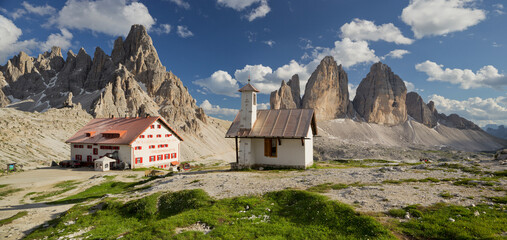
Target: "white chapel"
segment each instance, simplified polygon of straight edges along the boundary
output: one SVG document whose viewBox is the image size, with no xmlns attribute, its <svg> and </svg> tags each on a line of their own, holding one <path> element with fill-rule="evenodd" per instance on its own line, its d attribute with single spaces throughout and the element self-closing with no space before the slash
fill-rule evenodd
<svg viewBox="0 0 507 240">
<path fill-rule="evenodd" d="M 315 113 L 313 109 L 286 109 L 264 110 L 257 110 L 257 94 L 259 91 L 249 82 L 238 91 L 241 92 L 241 108 L 226 134 L 226 138 L 235 138 L 236 142 L 236 162 L 231 164 L 233 169 L 266 167 L 283 168 L 300 168 L 305 169 L 313 164 L 313 138 L 317 133 Z"/>
</svg>

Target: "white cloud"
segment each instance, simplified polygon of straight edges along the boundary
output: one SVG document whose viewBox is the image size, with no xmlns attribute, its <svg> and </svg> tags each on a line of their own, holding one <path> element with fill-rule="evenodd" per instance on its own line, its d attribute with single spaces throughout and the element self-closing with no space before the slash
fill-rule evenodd
<svg viewBox="0 0 507 240">
<path fill-rule="evenodd" d="M 0 39 L 0 64 L 2 64 L 10 57 L 18 52 L 23 51 L 30 54 L 32 50 L 39 48 L 39 49 L 44 51 L 49 49 L 51 44 L 56 45 L 61 45 L 63 49 L 70 47 L 70 41 L 72 38 L 72 34 L 65 29 L 61 29 L 61 34 L 55 33 L 56 34 L 51 34 L 45 42 L 39 42 L 34 39 L 31 39 L 22 41 L 18 41 L 20 36 L 22 35 L 22 30 L 20 29 L 10 20 L 1 15 L 0 16 L 0 36 L 2 36 Z"/>
<path fill-rule="evenodd" d="M 256 19 L 257 18 L 261 18 L 266 16 L 270 11 L 271 10 L 267 3 L 267 0 L 261 0 L 261 4 L 255 9 L 250 12 L 247 16 L 247 18 L 250 22 Z"/>
<path fill-rule="evenodd" d="M 170 24 L 160 24 L 159 26 L 155 27 L 152 28 L 151 31 L 156 33 L 157 34 L 161 35 L 162 34 L 169 34 L 172 28 Z"/>
<path fill-rule="evenodd" d="M 415 87 L 416 86 L 412 83 L 407 81 L 404 81 L 407 91 L 408 92 L 412 92 L 416 90 Z"/>
<path fill-rule="evenodd" d="M 58 12 L 56 16 L 49 21 L 49 26 L 54 24 L 62 28 L 84 30 L 89 30 L 115 36 L 128 34 L 130 29 L 133 24 L 143 24 L 148 31 L 155 24 L 155 20 L 150 14 L 146 6 L 139 2 L 123 0 L 99 0 L 95 1 L 89 0 L 69 0 L 62 9 Z"/>
<path fill-rule="evenodd" d="M 262 42 L 271 47 L 273 47 L 276 42 L 272 40 L 270 40 Z"/>
<path fill-rule="evenodd" d="M 375 51 L 369 48 L 367 41 L 354 41 L 348 38 L 345 38 L 340 41 L 335 41 L 334 48 L 328 48 L 316 47 L 312 53 L 314 60 L 319 62 L 326 56 L 333 56 L 337 63 L 342 65 L 347 68 L 354 65 L 361 63 L 372 63 L 381 60 L 375 55 Z"/>
<path fill-rule="evenodd" d="M 228 119 L 234 118 L 237 114 L 239 110 L 238 109 L 222 108 L 218 105 L 212 105 L 206 98 L 200 106 L 204 111 L 206 114 L 214 116 L 222 117 Z"/>
<path fill-rule="evenodd" d="M 22 4 L 25 9 L 30 13 L 31 13 L 43 16 L 46 15 L 51 15 L 55 13 L 56 13 L 56 9 L 53 7 L 47 4 L 44 6 L 35 6 L 28 3 L 24 1 Z"/>
<path fill-rule="evenodd" d="M 466 89 L 482 87 L 501 88 L 507 85 L 507 76 L 500 74 L 496 68 L 490 65 L 484 66 L 475 73 L 471 70 L 467 69 L 453 69 L 447 68 L 443 69 L 444 66 L 428 60 L 426 61 L 415 65 L 416 70 L 426 73 L 430 77 L 426 80 L 431 81 L 439 81 L 448 82 L 452 84 L 459 84 L 461 88 Z"/>
<path fill-rule="evenodd" d="M 170 2 L 172 2 L 176 4 L 176 5 L 185 9 L 189 9 L 190 8 L 190 4 L 187 2 L 183 0 L 170 0 Z"/>
<path fill-rule="evenodd" d="M 247 65 L 242 69 L 237 69 L 234 74 L 236 79 L 246 85 L 248 79 L 250 78 L 252 83 L 261 93 L 265 93 L 267 94 L 275 90 L 279 87 L 279 81 L 273 81 L 272 74 L 273 72 L 271 68 L 260 64 L 258 65 Z"/>
<path fill-rule="evenodd" d="M 404 57 L 403 56 L 410 53 L 408 50 L 400 49 L 396 49 L 383 56 L 382 59 L 387 59 L 385 58 L 389 57 L 396 59 L 400 59 Z"/>
<path fill-rule="evenodd" d="M 393 42 L 397 44 L 412 44 L 413 40 L 408 38 L 404 37 L 399 29 L 391 23 L 379 25 L 375 25 L 373 21 L 364 20 L 356 18 L 351 22 L 344 24 L 340 29 L 342 38 L 348 38 L 352 40 L 366 40 L 377 41 L 381 40 L 389 42 Z"/>
<path fill-rule="evenodd" d="M 185 38 L 192 37 L 194 34 L 189 30 L 187 26 L 177 26 L 177 33 L 180 37 Z"/>
<path fill-rule="evenodd" d="M 481 21 L 485 19 L 486 14 L 484 10 L 473 8 L 470 3 L 474 3 L 474 0 L 411 0 L 409 5 L 403 9 L 401 18 L 407 25 L 411 26 L 413 32 L 416 38 L 421 38 L 425 36 L 438 35 L 443 35 L 457 31 L 462 31 L 477 24 Z"/>
<path fill-rule="evenodd" d="M 350 83 L 348 84 L 349 98 L 352 102 L 356 94 L 356 92 L 358 85 L 350 84 Z"/>
<path fill-rule="evenodd" d="M 217 0 L 217 3 L 220 5 L 227 7 L 232 8 L 237 11 L 241 11 L 255 3 L 261 2 L 261 0 Z"/>
<path fill-rule="evenodd" d="M 434 95 L 429 96 L 429 100 L 434 102 L 438 111 L 447 114 L 455 113 L 470 120 L 479 125 L 483 126 L 490 123 L 495 124 L 502 124 L 507 125 L 507 97 L 502 96 L 495 98 L 488 98 L 484 99 L 477 97 L 469 98 L 463 101 L 448 99 L 442 96 L 432 94 Z"/>
<path fill-rule="evenodd" d="M 270 105 L 270 103 L 257 103 L 257 109 L 261 110 L 268 109 L 269 109 Z"/>
<path fill-rule="evenodd" d="M 71 47 L 72 45 L 71 41 L 73 37 L 73 34 L 71 33 L 66 29 L 60 29 L 61 33 L 56 33 L 49 35 L 47 41 L 43 43 L 39 46 L 42 51 L 47 51 L 51 49 L 51 47 L 56 46 L 60 47 L 63 49 L 67 49 Z"/>
<path fill-rule="evenodd" d="M 242 11 L 256 4 L 260 4 L 255 8 L 253 9 L 247 14 L 245 16 L 250 22 L 256 19 L 257 18 L 261 18 L 266 16 L 270 11 L 271 10 L 267 2 L 267 0 L 217 0 L 217 3 L 222 6 L 231 8 L 237 11 Z"/>
<path fill-rule="evenodd" d="M 497 3 L 499 4 L 493 4 L 494 9 L 495 8 L 497 8 L 493 11 L 499 15 L 502 15 L 506 13 L 503 11 L 504 7 L 503 4 Z"/>
<path fill-rule="evenodd" d="M 218 70 L 212 74 L 209 78 L 201 79 L 193 81 L 193 83 L 215 94 L 226 95 L 226 96 L 235 97 L 239 96 L 237 90 L 239 89 L 239 85 L 236 80 L 232 78 L 230 74 L 222 70 Z"/>
</svg>

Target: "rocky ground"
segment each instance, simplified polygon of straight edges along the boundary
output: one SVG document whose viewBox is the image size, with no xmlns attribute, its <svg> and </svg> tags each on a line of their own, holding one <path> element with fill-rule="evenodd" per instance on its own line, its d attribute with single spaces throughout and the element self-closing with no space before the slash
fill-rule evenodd
<svg viewBox="0 0 507 240">
<path fill-rule="evenodd" d="M 473 160 L 436 161 L 420 164 L 419 160 L 401 161 L 389 161 L 367 160 L 360 162 L 317 162 L 316 167 L 304 171 L 298 170 L 273 170 L 229 171 L 220 158 L 209 158 L 209 165 L 198 166 L 195 170 L 157 179 L 146 183 L 142 191 L 116 195 L 122 199 L 128 200 L 162 191 L 174 191 L 200 188 L 217 198 L 224 198 L 247 195 L 258 195 L 268 192 L 290 188 L 316 191 L 333 199 L 352 205 L 360 212 L 385 212 L 389 210 L 414 204 L 429 205 L 440 202 L 462 205 L 468 205 L 484 203 L 491 203 L 491 197 L 500 197 L 505 196 L 507 180 L 494 174 L 503 171 L 504 176 L 507 167 L 504 163 L 478 154 Z M 50 205 L 34 202 L 29 198 L 54 190 L 56 184 L 64 181 L 73 180 L 79 183 L 76 188 L 64 193 L 45 199 L 45 201 L 60 199 L 77 193 L 93 185 L 99 184 L 116 174 L 115 181 L 139 181 L 145 172 L 131 171 L 100 173 L 84 169 L 43 168 L 0 177 L 0 184 L 8 184 L 2 190 L 8 188 L 21 190 L 4 197 L 0 202 L 0 219 L 5 219 L 21 211 L 28 211 L 28 215 L 15 220 L 11 223 L 0 227 L 0 236 L 7 239 L 19 239 L 32 229 L 57 216 L 71 207 L 71 205 Z"/>
</svg>

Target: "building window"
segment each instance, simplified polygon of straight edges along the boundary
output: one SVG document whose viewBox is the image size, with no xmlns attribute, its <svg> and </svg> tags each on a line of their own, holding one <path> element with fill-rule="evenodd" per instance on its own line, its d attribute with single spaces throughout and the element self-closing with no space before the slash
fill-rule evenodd
<svg viewBox="0 0 507 240">
<path fill-rule="evenodd" d="M 75 160 L 80 161 L 82 160 L 82 155 L 75 155 Z"/>
<path fill-rule="evenodd" d="M 87 145 L 87 148 L 90 149 L 92 148 L 92 145 Z"/>
<path fill-rule="evenodd" d="M 155 161 L 155 156 L 150 156 L 149 162 Z"/>
<path fill-rule="evenodd" d="M 256 93 L 253 93 L 253 105 L 256 105 Z"/>
<path fill-rule="evenodd" d="M 158 155 L 157 157 L 157 161 L 162 160 L 163 160 L 163 155 Z"/>
<path fill-rule="evenodd" d="M 87 157 L 87 162 L 92 162 L 92 157 L 93 156 L 89 155 Z"/>
<path fill-rule="evenodd" d="M 170 154 L 165 154 L 165 159 L 170 159 Z"/>
<path fill-rule="evenodd" d="M 171 134 L 165 134 L 165 137 L 171 137 L 173 135 Z"/>
<path fill-rule="evenodd" d="M 148 135 L 148 138 L 153 138 L 153 135 Z"/>
<path fill-rule="evenodd" d="M 155 128 L 155 125 L 151 125 L 150 128 L 153 129 Z"/>
<path fill-rule="evenodd" d="M 93 152 L 94 155 L 98 155 L 98 150 L 99 149 L 95 148 L 94 147 Z"/>
<path fill-rule="evenodd" d="M 136 145 L 135 150 L 142 150 L 142 146 L 137 146 Z"/>
<path fill-rule="evenodd" d="M 144 135 L 140 135 L 139 139 L 140 138 L 145 138 L 145 136 Z"/>
<path fill-rule="evenodd" d="M 264 156 L 271 157 L 277 157 L 277 146 L 276 139 L 274 138 L 268 138 L 264 139 Z"/>
<path fill-rule="evenodd" d="M 161 125 L 156 126 L 158 127 L 159 130 L 161 127 Z"/>
<path fill-rule="evenodd" d="M 142 163 L 142 157 L 137 157 L 139 158 L 135 158 L 135 164 L 139 164 Z"/>
<path fill-rule="evenodd" d="M 161 137 L 161 134 L 157 134 L 156 137 L 159 138 Z"/>
<path fill-rule="evenodd" d="M 155 145 L 151 145 L 150 144 L 149 149 L 154 149 L 155 147 Z"/>
<path fill-rule="evenodd" d="M 177 154 L 176 153 L 172 153 L 171 155 L 171 159 L 174 158 L 178 157 L 177 156 Z"/>
</svg>

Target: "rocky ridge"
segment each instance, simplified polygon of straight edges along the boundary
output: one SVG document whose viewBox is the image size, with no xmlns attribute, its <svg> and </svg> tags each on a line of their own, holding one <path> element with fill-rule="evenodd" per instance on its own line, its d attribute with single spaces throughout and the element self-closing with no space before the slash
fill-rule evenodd
<svg viewBox="0 0 507 240">
<path fill-rule="evenodd" d="M 63 107 L 71 94 L 72 102 L 81 104 L 84 109 L 95 117 L 125 116 L 160 115 L 182 131 L 198 134 L 201 124 L 206 123 L 207 118 L 202 109 L 198 107 L 186 88 L 178 77 L 164 67 L 161 63 L 151 38 L 142 25 L 133 25 L 125 41 L 120 37 L 115 41 L 111 56 L 107 55 L 101 48 L 97 47 L 92 59 L 82 47 L 76 55 L 70 50 L 65 61 L 59 47 L 53 47 L 50 52 L 46 52 L 35 58 L 29 56 L 23 52 L 9 60 L 5 66 L 0 67 L 0 106 L 9 106 L 26 111 L 36 111 L 43 112 L 51 108 L 58 108 Z"/>
<path fill-rule="evenodd" d="M 351 118 L 357 121 L 361 121 L 389 126 L 395 126 L 405 123 L 410 118 L 431 128 L 435 127 L 439 124 L 453 128 L 483 131 L 472 122 L 455 114 L 447 115 L 440 113 L 436 110 L 433 101 L 426 104 L 418 94 L 414 92 L 407 93 L 406 85 L 401 78 L 392 72 L 389 66 L 379 62 L 372 65 L 369 72 L 359 85 L 356 91 L 356 95 L 353 101 L 348 100 L 348 80 L 346 72 L 334 60 L 332 56 L 327 56 L 321 62 L 309 79 L 300 105 L 297 105 L 299 85 L 292 82 L 300 82 L 294 75 L 287 85 L 283 80 L 280 89 L 271 93 L 270 102 L 271 109 L 314 108 L 319 120 L 328 120 L 340 118 Z"/>
</svg>

